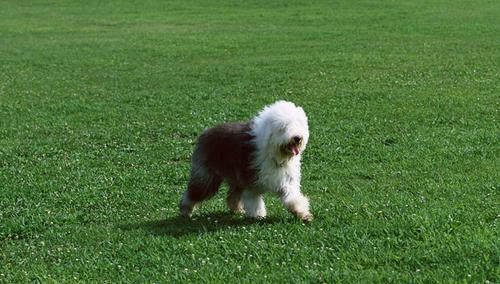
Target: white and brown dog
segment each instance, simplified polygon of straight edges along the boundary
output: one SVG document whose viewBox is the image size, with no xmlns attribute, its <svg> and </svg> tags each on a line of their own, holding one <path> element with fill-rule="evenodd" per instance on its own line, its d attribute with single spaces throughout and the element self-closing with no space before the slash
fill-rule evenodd
<svg viewBox="0 0 500 284">
<path fill-rule="evenodd" d="M 310 212 L 308 198 L 304 196 L 300 190 L 300 184 L 301 154 L 304 150 L 309 138 L 308 124 L 306 115 L 302 108 L 295 106 L 292 102 L 280 101 L 266 107 L 248 123 L 232 123 L 224 124 L 205 130 L 199 138 L 192 159 L 192 168 L 190 180 L 187 189 L 183 195 L 180 204 L 181 215 L 190 216 L 198 203 L 211 197 L 217 192 L 224 179 L 229 184 L 229 192 L 227 198 L 227 204 L 232 212 L 244 212 L 247 216 L 260 219 L 266 217 L 266 210 L 262 195 L 268 192 L 277 194 L 287 209 L 298 217 L 307 222 L 311 221 L 313 216 Z"/>
</svg>

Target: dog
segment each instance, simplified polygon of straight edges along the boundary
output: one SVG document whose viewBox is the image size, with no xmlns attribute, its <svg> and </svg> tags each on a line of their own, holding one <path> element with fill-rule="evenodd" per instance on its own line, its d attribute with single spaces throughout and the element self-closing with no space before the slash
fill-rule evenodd
<svg viewBox="0 0 500 284">
<path fill-rule="evenodd" d="M 294 215 L 306 222 L 312 221 L 313 217 L 310 211 L 309 199 L 300 191 L 301 171 L 301 154 L 305 149 L 309 139 L 309 134 L 307 117 L 303 109 L 290 102 L 284 101 L 278 101 L 273 104 L 266 106 L 251 121 L 244 123 L 226 123 L 205 130 L 198 139 L 192 158 L 192 165 L 191 174 L 187 189 L 182 196 L 179 207 L 181 214 L 186 217 L 191 217 L 193 211 L 199 203 L 210 198 L 216 194 L 222 182 L 226 181 L 229 187 L 227 198 L 227 204 L 232 213 L 244 213 L 250 218 L 263 219 L 266 215 L 266 209 L 262 195 L 266 193 L 273 193 L 279 197 L 286 208 Z"/>
</svg>

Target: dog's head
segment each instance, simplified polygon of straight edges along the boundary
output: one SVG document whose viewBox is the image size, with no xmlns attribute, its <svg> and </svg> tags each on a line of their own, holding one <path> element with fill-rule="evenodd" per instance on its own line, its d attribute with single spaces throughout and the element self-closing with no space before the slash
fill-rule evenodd
<svg viewBox="0 0 500 284">
<path fill-rule="evenodd" d="M 305 150 L 309 137 L 307 117 L 303 109 L 290 102 L 283 101 L 279 101 L 264 108 L 255 119 L 256 128 L 255 134 L 261 135 L 262 143 L 266 143 L 270 150 L 274 149 L 274 155 L 278 155 L 282 158 L 288 159 L 299 155 Z"/>
</svg>

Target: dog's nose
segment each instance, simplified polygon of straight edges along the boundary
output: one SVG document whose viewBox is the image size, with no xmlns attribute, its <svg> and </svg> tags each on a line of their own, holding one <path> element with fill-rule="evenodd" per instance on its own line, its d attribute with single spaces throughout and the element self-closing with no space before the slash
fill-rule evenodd
<svg viewBox="0 0 500 284">
<path fill-rule="evenodd" d="M 302 137 L 298 136 L 294 136 L 293 139 L 293 141 L 297 144 L 298 144 L 302 141 Z"/>
</svg>

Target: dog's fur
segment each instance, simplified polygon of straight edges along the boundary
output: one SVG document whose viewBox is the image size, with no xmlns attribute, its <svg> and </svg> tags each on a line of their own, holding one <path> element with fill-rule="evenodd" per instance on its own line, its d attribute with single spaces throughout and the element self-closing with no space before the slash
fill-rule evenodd
<svg viewBox="0 0 500 284">
<path fill-rule="evenodd" d="M 199 139 L 192 157 L 192 168 L 190 180 L 186 191 L 183 195 L 180 204 L 181 215 L 190 216 L 198 203 L 211 197 L 217 192 L 221 184 L 225 179 L 229 186 L 227 201 L 228 206 L 232 212 L 244 212 L 247 216 L 260 219 L 266 217 L 266 208 L 261 194 L 268 192 L 277 194 L 287 209 L 304 221 L 312 221 L 312 215 L 309 209 L 309 200 L 300 192 L 300 160 L 309 138 L 309 134 L 306 114 L 303 109 L 285 101 L 279 101 L 266 107 L 248 123 L 232 123 L 224 124 L 205 130 Z"/>
</svg>

